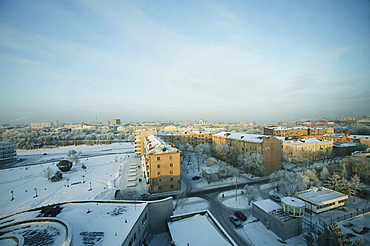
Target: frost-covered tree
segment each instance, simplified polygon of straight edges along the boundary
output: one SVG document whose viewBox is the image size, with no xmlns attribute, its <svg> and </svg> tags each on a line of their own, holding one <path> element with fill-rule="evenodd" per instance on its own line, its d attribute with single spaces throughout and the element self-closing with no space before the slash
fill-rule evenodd
<svg viewBox="0 0 370 246">
<path fill-rule="evenodd" d="M 258 153 L 253 153 L 249 155 L 240 155 L 238 156 L 239 168 L 246 172 L 257 176 L 261 176 L 263 174 L 264 168 L 262 164 L 264 159 L 262 155 Z"/>
<path fill-rule="evenodd" d="M 49 167 L 45 167 L 44 170 L 44 176 L 49 180 L 50 180 L 53 174 L 52 168 L 48 166 Z"/>
<path fill-rule="evenodd" d="M 329 171 L 328 171 L 327 167 L 323 167 L 323 168 L 320 173 L 320 179 L 322 180 L 326 180 L 329 175 Z"/>
<path fill-rule="evenodd" d="M 351 189 L 350 185 L 345 178 L 336 173 L 335 173 L 331 176 L 329 176 L 325 183 L 328 187 L 329 188 L 339 192 L 341 192 L 348 195 L 350 193 Z"/>
<path fill-rule="evenodd" d="M 301 172 L 302 179 L 302 183 L 307 187 L 312 186 L 310 185 L 321 186 L 321 183 L 317 176 L 317 174 L 315 170 L 314 169 L 312 170 L 308 170 Z"/>
<path fill-rule="evenodd" d="M 350 190 L 351 189 L 350 193 L 353 197 L 354 195 L 354 202 L 356 198 L 357 191 L 360 191 L 361 190 L 361 186 L 362 186 L 360 181 L 360 177 L 356 174 L 351 177 L 351 186 Z"/>
<path fill-rule="evenodd" d="M 293 172 L 285 170 L 278 170 L 280 171 L 274 173 L 270 175 L 270 181 L 276 184 L 276 190 L 280 193 L 285 196 L 292 196 L 297 192 L 305 189 L 306 188 L 303 184 L 302 181 L 302 177 L 300 173 Z"/>
<path fill-rule="evenodd" d="M 245 195 L 248 201 L 248 205 L 250 205 L 251 202 L 256 200 L 258 195 L 258 191 L 257 187 L 253 185 L 254 186 L 249 185 L 245 185 L 244 189 L 245 191 Z"/>
</svg>

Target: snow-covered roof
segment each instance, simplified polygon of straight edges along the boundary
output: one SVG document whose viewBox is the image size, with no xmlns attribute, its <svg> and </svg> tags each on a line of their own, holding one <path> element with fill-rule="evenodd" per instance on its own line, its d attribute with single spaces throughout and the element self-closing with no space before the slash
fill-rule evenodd
<svg viewBox="0 0 370 246">
<path fill-rule="evenodd" d="M 305 202 L 297 198 L 293 197 L 283 197 L 282 199 L 281 197 L 281 202 L 289 206 L 294 207 L 305 207 Z"/>
<path fill-rule="evenodd" d="M 257 143 L 262 143 L 264 138 L 269 139 L 267 138 L 273 137 L 269 135 L 251 134 L 242 133 L 234 132 L 221 132 L 219 133 L 213 135 L 213 136 L 231 139 L 235 140 L 239 140 L 248 142 Z"/>
<path fill-rule="evenodd" d="M 179 152 L 179 150 L 167 144 L 162 140 L 160 138 L 153 135 L 150 135 L 144 139 L 144 144 L 146 151 L 147 154 L 155 154 L 172 153 Z"/>
<path fill-rule="evenodd" d="M 358 143 L 352 142 L 335 142 L 334 145 L 334 147 L 355 147 L 359 145 Z"/>
<path fill-rule="evenodd" d="M 232 245 L 222 234 L 214 223 L 208 215 L 209 214 L 202 215 L 197 213 L 196 215 L 186 218 L 167 223 L 173 240 L 176 245 L 208 245 L 212 242 L 211 244 L 217 246 L 226 246 Z"/>
<path fill-rule="evenodd" d="M 318 187 L 311 187 L 311 189 L 297 193 L 297 197 L 303 200 L 311 203 L 320 204 L 324 204 L 329 203 L 334 201 L 332 200 L 339 200 L 348 199 L 348 195 L 343 194 L 333 190 L 322 187 L 316 188 Z"/>
<path fill-rule="evenodd" d="M 273 126 L 269 127 L 265 127 L 266 129 L 279 130 L 286 130 L 301 129 L 309 129 L 306 127 L 290 127 L 276 126 Z"/>
<path fill-rule="evenodd" d="M 68 231 L 65 233 L 72 233 L 72 240 L 71 245 L 84 245 L 87 243 L 85 237 L 96 231 L 93 239 L 104 242 L 103 245 L 120 245 L 126 238 L 143 212 L 147 204 L 143 202 L 139 203 L 127 203 L 115 201 L 87 201 L 85 202 L 75 202 L 62 204 L 58 206 L 62 208 L 56 216 L 61 222 L 65 222 L 68 226 Z M 31 210 L 22 213 L 16 214 L 6 218 L 6 221 L 2 222 L 3 227 L 7 225 L 7 221 L 13 224 L 17 222 L 21 223 L 28 220 L 33 219 L 40 215 L 40 210 Z M 39 225 L 46 222 L 35 222 L 29 225 L 30 230 L 37 229 Z M 7 230 L 11 229 L 18 230 L 14 226 L 4 228 Z M 63 245 L 61 244 L 55 243 L 51 245 Z M 53 236 L 53 231 L 51 231 L 50 235 Z M 59 233 L 54 233 L 56 237 Z M 44 243 L 45 245 L 49 243 Z"/>
<path fill-rule="evenodd" d="M 344 134 L 346 133 L 327 133 L 322 136 L 331 137 L 340 137 L 340 138 L 346 135 Z"/>
<path fill-rule="evenodd" d="M 208 174 L 216 174 L 220 172 L 220 168 L 217 166 L 211 166 L 209 167 L 203 167 L 202 170 L 203 171 Z"/>
<path fill-rule="evenodd" d="M 283 142 L 281 143 L 286 144 L 300 145 L 309 144 L 326 143 L 334 143 L 331 141 L 320 138 L 313 138 L 295 139 L 291 139 L 285 140 L 285 137 L 284 139 L 278 138 Z"/>
<path fill-rule="evenodd" d="M 355 139 L 366 140 L 370 140 L 370 135 L 351 135 L 347 137 L 350 139 Z"/>
<path fill-rule="evenodd" d="M 283 208 L 278 204 L 269 199 L 265 199 L 267 200 L 262 200 L 254 202 L 252 203 L 256 206 L 262 209 L 263 210 L 268 213 L 273 211 L 276 210 Z"/>
</svg>

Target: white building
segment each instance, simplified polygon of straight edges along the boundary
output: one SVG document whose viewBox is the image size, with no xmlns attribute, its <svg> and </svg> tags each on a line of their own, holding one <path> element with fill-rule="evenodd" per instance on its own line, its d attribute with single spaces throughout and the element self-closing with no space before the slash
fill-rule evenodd
<svg viewBox="0 0 370 246">
<path fill-rule="evenodd" d="M 348 200 L 348 195 L 343 194 L 339 192 L 326 188 L 322 187 L 316 188 L 318 187 L 311 187 L 311 189 L 299 192 L 295 195 L 306 203 L 306 207 L 307 209 L 316 213 L 320 213 L 326 211 L 342 206 L 344 206 L 345 200 Z"/>
<path fill-rule="evenodd" d="M 10 142 L 0 142 L 0 165 L 5 164 L 12 163 L 16 162 L 17 158 L 17 156 L 15 148 L 15 144 L 14 144 Z"/>
</svg>

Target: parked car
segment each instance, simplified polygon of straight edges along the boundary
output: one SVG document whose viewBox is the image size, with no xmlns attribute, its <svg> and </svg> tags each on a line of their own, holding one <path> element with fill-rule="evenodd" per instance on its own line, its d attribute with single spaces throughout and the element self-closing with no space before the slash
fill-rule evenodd
<svg viewBox="0 0 370 246">
<path fill-rule="evenodd" d="M 357 226 L 351 230 L 358 234 L 364 234 L 368 232 L 369 230 L 369 228 L 368 227 L 364 227 Z"/>
<path fill-rule="evenodd" d="M 235 216 L 234 215 L 230 215 L 230 219 L 233 224 L 237 227 L 241 227 L 242 226 L 242 222 Z"/>
<path fill-rule="evenodd" d="M 236 211 L 235 210 L 234 215 L 242 221 L 246 221 L 247 219 L 247 218 L 244 214 L 244 213 L 240 211 Z"/>
<path fill-rule="evenodd" d="M 274 194 L 270 195 L 270 198 L 275 201 L 277 202 L 281 202 L 281 198 L 277 195 Z"/>
<path fill-rule="evenodd" d="M 143 193 L 138 195 L 138 199 L 142 200 L 147 201 L 151 200 L 151 195 L 147 193 Z"/>
<path fill-rule="evenodd" d="M 200 176 L 194 176 L 193 175 L 192 180 L 198 180 L 203 178 Z"/>
</svg>

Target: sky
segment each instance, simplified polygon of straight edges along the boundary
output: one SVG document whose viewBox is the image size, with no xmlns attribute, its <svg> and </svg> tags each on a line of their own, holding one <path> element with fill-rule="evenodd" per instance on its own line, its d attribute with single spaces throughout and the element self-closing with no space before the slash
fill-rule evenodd
<svg viewBox="0 0 370 246">
<path fill-rule="evenodd" d="M 200 120 L 232 122 L 245 121 L 273 122 L 299 120 L 303 118 L 320 119 L 324 117 L 334 117 L 370 115 L 370 2 L 366 0 L 325 0 L 319 1 L 305 0 L 273 1 L 267 0 L 195 1 L 141 1 L 87 1 L 57 0 L 51 1 L 1 0 L 0 5 L 0 106 L 0 123 L 16 124 L 41 121 L 80 122 L 111 121 L 116 118 L 126 121 L 167 121 Z"/>
</svg>

